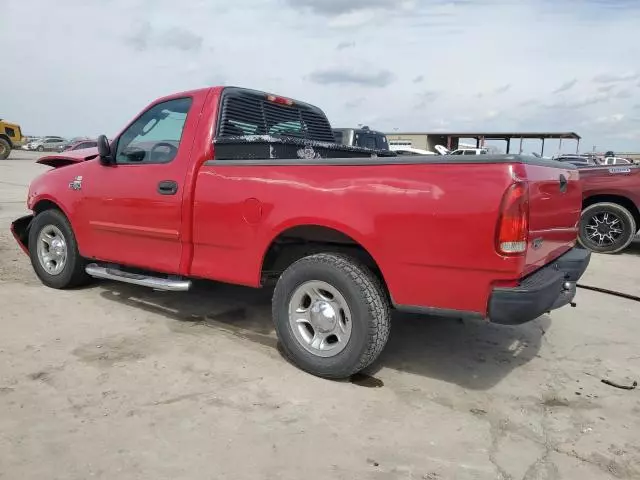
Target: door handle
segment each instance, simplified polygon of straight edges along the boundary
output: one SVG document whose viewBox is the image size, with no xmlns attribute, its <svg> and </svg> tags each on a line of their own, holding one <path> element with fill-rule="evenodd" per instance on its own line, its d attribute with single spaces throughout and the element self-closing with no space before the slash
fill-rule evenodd
<svg viewBox="0 0 640 480">
<path fill-rule="evenodd" d="M 170 180 L 159 181 L 157 189 L 158 193 L 162 195 L 175 195 L 178 190 L 178 186 L 177 182 Z"/>
</svg>

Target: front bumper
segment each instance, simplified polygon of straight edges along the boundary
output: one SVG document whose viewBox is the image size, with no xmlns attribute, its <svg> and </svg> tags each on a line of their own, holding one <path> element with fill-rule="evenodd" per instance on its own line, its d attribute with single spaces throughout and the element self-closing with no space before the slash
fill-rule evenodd
<svg viewBox="0 0 640 480">
<path fill-rule="evenodd" d="M 499 287 L 494 288 L 490 298 L 488 316 L 491 322 L 499 324 L 514 325 L 525 323 L 534 319 L 545 313 L 564 306 L 572 302 L 576 293 L 576 282 L 584 273 L 590 261 L 591 253 L 588 249 L 574 248 L 553 262 L 521 280 L 519 286 L 508 288 Z"/>
<path fill-rule="evenodd" d="M 15 239 L 23 251 L 27 254 L 29 254 L 28 245 L 29 230 L 34 216 L 32 215 L 28 215 L 19 218 L 12 222 L 10 228 L 12 234 Z"/>
</svg>

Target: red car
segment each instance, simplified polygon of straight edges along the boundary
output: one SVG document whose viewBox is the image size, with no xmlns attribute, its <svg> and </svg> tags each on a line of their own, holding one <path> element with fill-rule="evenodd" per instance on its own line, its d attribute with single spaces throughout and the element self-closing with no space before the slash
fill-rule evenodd
<svg viewBox="0 0 640 480">
<path fill-rule="evenodd" d="M 582 201 L 578 170 L 572 166 L 530 157 L 507 155 L 397 157 L 392 153 L 336 144 L 329 121 L 318 107 L 276 95 L 241 88 L 217 87 L 179 93 L 156 100 L 131 121 L 111 143 L 101 135 L 96 152 L 72 152 L 44 157 L 38 162 L 55 167 L 30 183 L 27 204 L 34 214 L 15 220 L 10 228 L 43 284 L 55 288 L 70 288 L 87 282 L 92 276 L 167 290 L 188 290 L 194 277 L 256 287 L 274 284 L 273 313 L 275 328 L 286 354 L 299 367 L 318 376 L 341 379 L 366 367 L 378 357 L 388 339 L 392 310 L 477 318 L 503 324 L 520 324 L 573 301 L 577 281 L 588 266 L 590 251 L 575 247 Z"/>
<path fill-rule="evenodd" d="M 580 226 L 580 243 L 586 248 L 599 253 L 617 253 L 627 248 L 634 239 L 640 228 L 640 167 L 633 165 L 611 165 L 580 168 L 580 175 L 583 193 L 583 211 Z"/>
</svg>

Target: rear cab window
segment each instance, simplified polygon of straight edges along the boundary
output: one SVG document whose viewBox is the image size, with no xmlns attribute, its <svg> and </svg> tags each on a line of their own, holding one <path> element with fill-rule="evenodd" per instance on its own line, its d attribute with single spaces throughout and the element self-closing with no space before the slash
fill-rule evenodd
<svg viewBox="0 0 640 480">
<path fill-rule="evenodd" d="M 214 158 L 218 160 L 249 159 L 306 158 L 310 155 L 316 157 L 318 149 L 331 149 L 338 148 L 332 128 L 323 111 L 312 105 L 257 91 L 227 86 L 222 93 L 215 139 Z"/>
<path fill-rule="evenodd" d="M 235 87 L 224 87 L 219 100 L 218 116 L 214 134 L 214 151 L 213 160 L 222 160 L 252 162 L 286 159 L 308 161 L 324 158 L 374 158 L 380 156 L 396 156 L 390 154 L 386 137 L 379 132 L 361 131 L 350 129 L 333 129 L 324 112 L 316 106 L 265 92 Z M 366 141 L 368 148 L 362 148 L 361 142 L 346 140 L 363 133 L 372 134 Z M 342 143 L 336 142 L 336 130 L 342 130 Z M 384 145 L 383 151 L 376 147 Z"/>
<path fill-rule="evenodd" d="M 334 143 L 335 139 L 334 134 L 328 121 L 324 115 L 319 109 L 300 102 L 293 102 L 284 98 L 244 89 L 227 88 L 223 91 L 217 134 L 217 138 L 226 138 L 256 136 L 285 137 Z"/>
</svg>

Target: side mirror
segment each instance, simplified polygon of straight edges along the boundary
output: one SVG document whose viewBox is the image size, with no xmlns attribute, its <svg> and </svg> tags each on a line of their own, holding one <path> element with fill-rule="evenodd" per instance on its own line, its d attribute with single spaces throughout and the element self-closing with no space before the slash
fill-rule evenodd
<svg viewBox="0 0 640 480">
<path fill-rule="evenodd" d="M 99 155 L 99 159 L 101 164 L 107 166 L 111 165 L 115 163 L 112 154 L 110 145 L 108 140 L 105 135 L 100 135 L 97 140 L 97 146 Z"/>
</svg>

